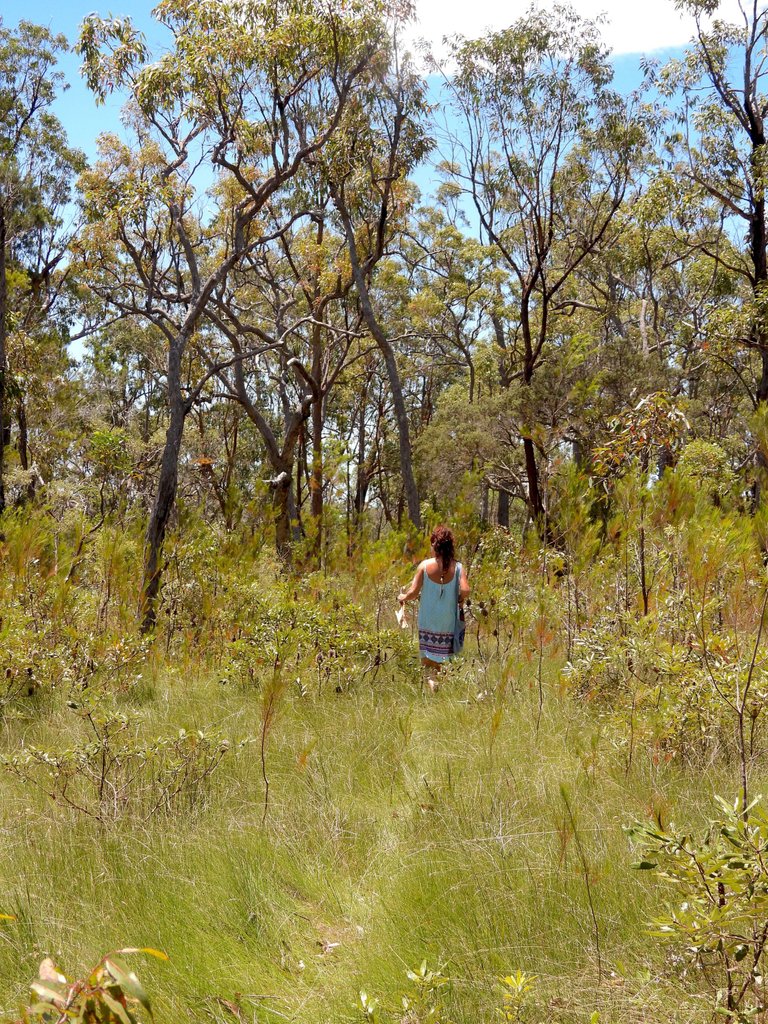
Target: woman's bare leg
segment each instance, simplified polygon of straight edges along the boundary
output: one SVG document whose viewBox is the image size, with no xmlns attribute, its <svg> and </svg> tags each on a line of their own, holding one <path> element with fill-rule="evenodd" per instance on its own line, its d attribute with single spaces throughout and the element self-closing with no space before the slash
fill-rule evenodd
<svg viewBox="0 0 768 1024">
<path fill-rule="evenodd" d="M 422 657 L 421 661 L 423 670 L 423 673 L 427 686 L 432 694 L 436 693 L 439 687 L 439 683 L 436 677 L 441 673 L 441 664 L 433 661 L 426 657 Z"/>
</svg>

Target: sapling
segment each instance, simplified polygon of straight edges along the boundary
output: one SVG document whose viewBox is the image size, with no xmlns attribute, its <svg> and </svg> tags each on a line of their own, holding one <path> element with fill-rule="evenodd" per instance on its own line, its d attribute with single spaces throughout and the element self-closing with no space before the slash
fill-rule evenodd
<svg viewBox="0 0 768 1024">
<path fill-rule="evenodd" d="M 711 821 L 701 839 L 656 821 L 653 825 L 635 824 L 628 832 L 639 844 L 641 859 L 634 867 L 655 872 L 677 893 L 674 905 L 654 920 L 650 934 L 677 944 L 682 959 L 696 968 L 714 991 L 715 1009 L 732 1021 L 744 1022 L 766 1012 L 766 990 L 762 962 L 768 939 L 768 813 L 758 800 L 744 807 L 740 796 L 732 804 L 716 797 L 721 813 Z"/>
</svg>

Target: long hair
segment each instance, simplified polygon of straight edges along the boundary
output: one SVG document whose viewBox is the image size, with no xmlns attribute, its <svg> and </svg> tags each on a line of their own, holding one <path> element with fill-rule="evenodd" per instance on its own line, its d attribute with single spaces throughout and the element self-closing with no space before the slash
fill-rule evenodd
<svg viewBox="0 0 768 1024">
<path fill-rule="evenodd" d="M 447 572 L 454 557 L 454 538 L 451 530 L 447 527 L 440 525 L 433 530 L 430 541 L 434 549 L 436 558 L 442 565 L 443 571 Z"/>
</svg>

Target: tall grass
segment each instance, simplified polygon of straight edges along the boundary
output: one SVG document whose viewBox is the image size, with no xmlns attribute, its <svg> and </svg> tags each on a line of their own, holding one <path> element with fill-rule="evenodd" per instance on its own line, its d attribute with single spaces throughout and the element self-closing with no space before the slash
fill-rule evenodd
<svg viewBox="0 0 768 1024">
<path fill-rule="evenodd" d="M 130 529 L 99 537 L 78 555 L 81 524 L 50 537 L 50 526 L 21 518 L 6 522 L 0 648 L 13 662 L 13 686 L 0 706 L 0 756 L 10 757 L 32 746 L 56 753 L 94 741 L 84 705 L 127 718 L 126 742 L 148 746 L 154 738 L 204 730 L 229 740 L 228 754 L 190 800 L 175 801 L 168 813 L 142 814 L 147 801 L 128 801 L 110 819 L 93 819 L 0 770 L 0 910 L 17 918 L 0 924 L 0 1021 L 11 1017 L 46 954 L 73 976 L 111 949 L 128 945 L 162 948 L 171 960 L 137 966 L 163 1021 L 295 1021 L 299 1024 L 340 1024 L 362 1019 L 358 994 L 364 988 L 398 1019 L 407 970 L 426 960 L 449 976 L 446 1010 L 454 1024 L 491 1024 L 501 1003 L 497 977 L 521 970 L 536 976 L 522 1019 L 532 1022 L 707 1021 L 712 997 L 646 927 L 666 896 L 649 874 L 635 872 L 624 825 L 654 816 L 694 829 L 709 817 L 714 793 L 734 797 L 739 786 L 729 719 L 705 695 L 686 652 L 694 649 L 684 605 L 700 559 L 707 588 L 717 575 L 717 598 L 706 610 L 725 647 L 730 627 L 741 637 L 754 636 L 756 585 L 764 571 L 747 522 L 717 562 L 698 545 L 657 562 L 653 596 L 658 612 L 640 622 L 629 573 L 630 529 L 579 577 L 578 612 L 561 565 L 496 536 L 485 539 L 482 564 L 472 568 L 476 617 L 462 662 L 449 668 L 436 697 L 422 691 L 413 639 L 396 631 L 389 601 L 410 570 L 392 537 L 370 553 L 361 569 L 344 566 L 298 580 L 282 574 L 260 547 L 200 530 L 170 545 L 162 628 L 153 645 L 144 645 L 133 633 L 140 534 Z M 760 793 L 767 779 L 761 734 L 749 759 L 750 793 Z M 586 652 L 575 673 L 563 674 L 565 657 Z M 667 542 L 660 512 L 657 551 Z"/>
<path fill-rule="evenodd" d="M 658 897 L 652 885 L 630 868 L 631 854 L 621 826 L 657 807 L 693 823 L 708 810 L 711 794 L 734 785 L 713 768 L 695 780 L 677 765 L 638 759 L 628 775 L 624 758 L 587 712 L 559 694 L 557 662 L 546 664 L 544 712 L 539 729 L 535 669 L 501 700 L 479 696 L 472 664 L 452 673 L 437 698 L 426 698 L 411 682 L 387 680 L 339 694 L 289 691 L 273 724 L 269 754 L 270 812 L 263 826 L 263 786 L 257 743 L 240 748 L 222 768 L 203 806 L 183 817 L 121 822 L 106 828 L 62 811 L 12 780 L 3 780 L 0 828 L 0 892 L 17 921 L 4 928 L 0 940 L 0 1005 L 6 1012 L 22 1000 L 38 960 L 47 953 L 74 972 L 111 948 L 130 943 L 164 948 L 170 964 L 147 964 L 143 971 L 163 1021 L 226 1019 L 227 1010 L 217 997 L 259 1010 L 252 1019 L 291 1019 L 311 1024 L 355 1019 L 358 989 L 364 988 L 395 1005 L 408 969 L 425 957 L 451 975 L 448 1006 L 456 1023 L 494 1020 L 496 976 L 520 968 L 537 975 L 531 1019 L 586 1022 L 596 1009 L 610 1021 L 656 1020 L 706 1020 L 706 1006 L 680 996 L 674 974 L 644 931 Z M 141 710 L 146 734 L 218 722 L 233 742 L 259 734 L 261 711 L 259 695 L 190 671 L 159 676 Z M 5 727 L 5 739 L 54 746 L 73 726 L 64 707 L 33 708 Z M 595 934 L 574 826 L 586 861 L 604 968 L 598 985 Z M 568 814 L 560 787 L 566 787 L 574 814 Z"/>
</svg>

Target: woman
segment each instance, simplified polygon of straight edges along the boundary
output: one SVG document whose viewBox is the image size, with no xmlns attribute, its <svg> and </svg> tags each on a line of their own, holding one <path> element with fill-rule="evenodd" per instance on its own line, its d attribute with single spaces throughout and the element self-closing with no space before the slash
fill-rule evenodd
<svg viewBox="0 0 768 1024">
<path fill-rule="evenodd" d="M 418 616 L 419 648 L 422 664 L 427 671 L 427 683 L 432 692 L 437 691 L 437 682 L 429 675 L 430 671 L 439 673 L 441 664 L 452 655 L 457 612 L 456 601 L 456 582 L 455 573 L 459 571 L 458 602 L 462 607 L 470 592 L 465 569 L 455 560 L 454 539 L 451 530 L 444 526 L 437 526 L 431 536 L 432 557 L 420 563 L 409 589 L 401 591 L 398 599 L 402 605 L 407 601 L 421 597 Z"/>
</svg>

